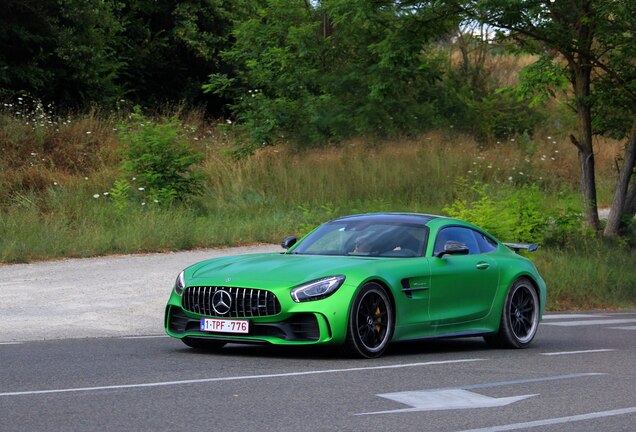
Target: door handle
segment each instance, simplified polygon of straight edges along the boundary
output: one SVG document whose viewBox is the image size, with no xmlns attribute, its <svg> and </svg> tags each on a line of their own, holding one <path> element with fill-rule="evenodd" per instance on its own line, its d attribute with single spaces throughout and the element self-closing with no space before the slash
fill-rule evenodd
<svg viewBox="0 0 636 432">
<path fill-rule="evenodd" d="M 478 263 L 476 266 L 477 269 L 481 270 L 485 270 L 489 268 L 491 264 L 483 262 L 482 263 Z"/>
</svg>

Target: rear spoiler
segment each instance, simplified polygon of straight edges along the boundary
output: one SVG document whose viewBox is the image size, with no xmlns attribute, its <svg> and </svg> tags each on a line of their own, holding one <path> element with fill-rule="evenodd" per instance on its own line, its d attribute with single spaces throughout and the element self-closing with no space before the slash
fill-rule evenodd
<svg viewBox="0 0 636 432">
<path fill-rule="evenodd" d="M 517 253 L 522 249 L 529 251 L 529 252 L 533 252 L 537 250 L 539 246 L 538 244 L 534 244 L 514 243 L 502 243 L 506 246 L 512 249 Z"/>
</svg>

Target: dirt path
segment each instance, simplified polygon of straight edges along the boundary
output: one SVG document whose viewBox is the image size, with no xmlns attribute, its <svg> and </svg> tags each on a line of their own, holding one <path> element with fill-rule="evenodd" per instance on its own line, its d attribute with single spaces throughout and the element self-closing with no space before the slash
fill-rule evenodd
<svg viewBox="0 0 636 432">
<path fill-rule="evenodd" d="M 53 262 L 0 266 L 0 342 L 70 338 L 161 334 L 163 330 L 163 311 L 175 279 L 179 272 L 189 265 L 207 258 L 239 254 L 283 251 L 279 245 L 262 245 L 234 248 L 197 250 L 184 252 L 76 259 Z"/>
</svg>

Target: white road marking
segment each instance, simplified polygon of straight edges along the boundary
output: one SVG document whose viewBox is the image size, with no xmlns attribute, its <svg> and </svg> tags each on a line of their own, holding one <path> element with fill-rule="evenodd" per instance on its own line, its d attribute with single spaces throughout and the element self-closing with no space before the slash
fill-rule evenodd
<svg viewBox="0 0 636 432">
<path fill-rule="evenodd" d="M 607 315 L 591 314 L 548 314 L 543 316 L 544 321 L 545 320 L 560 319 L 571 319 L 592 318 L 604 317 Z"/>
<path fill-rule="evenodd" d="M 368 367 L 337 369 L 319 370 L 273 374 L 221 377 L 173 381 L 117 385 L 88 387 L 42 390 L 10 392 L 0 393 L 0 396 L 18 396 L 31 395 L 50 394 L 107 390 L 142 388 L 203 383 L 233 381 L 274 378 L 291 377 L 313 375 L 339 373 L 376 370 L 396 369 L 440 365 L 484 361 L 487 359 L 460 359 L 456 360 L 436 361 L 427 362 Z"/>
<path fill-rule="evenodd" d="M 596 349 L 594 350 L 589 350 L 569 351 L 559 352 L 541 353 L 541 355 L 547 356 L 568 355 L 579 354 L 590 353 L 611 352 L 616 350 L 614 349 Z"/>
<path fill-rule="evenodd" d="M 22 342 L 17 342 L 17 341 L 15 342 L 0 342 L 0 345 L 15 345 L 22 344 Z"/>
<path fill-rule="evenodd" d="M 454 387 L 402 392 L 376 395 L 412 406 L 412 408 L 362 413 L 355 415 L 368 415 L 438 410 L 479 408 L 484 408 L 502 406 L 530 397 L 537 396 L 537 394 L 503 398 L 493 398 L 466 391 L 470 389 L 481 389 L 520 384 L 524 384 L 559 380 L 604 375 L 606 373 L 579 373 L 574 374 L 534 378 L 467 385 L 460 387 Z"/>
<path fill-rule="evenodd" d="M 523 429 L 574 422 L 615 416 L 636 413 L 636 407 L 626 408 L 606 411 L 596 412 L 586 414 L 549 419 L 527 422 L 481 428 L 461 431 L 462 432 L 502 432 Z"/>
<path fill-rule="evenodd" d="M 576 321 L 558 322 L 554 322 L 544 323 L 541 325 L 564 326 L 577 326 L 600 325 L 621 324 L 632 323 L 636 323 L 636 319 L 607 319 L 603 320 L 590 320 Z"/>
<path fill-rule="evenodd" d="M 636 315 L 636 313 L 634 312 L 627 311 L 625 312 L 617 312 L 607 313 L 604 315 L 611 316 L 621 316 L 632 315 Z"/>
<path fill-rule="evenodd" d="M 122 339 L 142 339 L 159 338 L 163 338 L 168 337 L 170 336 L 163 334 L 165 335 L 156 335 L 136 336 L 126 336 L 120 338 Z"/>
<path fill-rule="evenodd" d="M 412 391 L 384 394 L 378 394 L 378 396 L 411 406 L 411 408 L 373 412 L 357 414 L 355 415 L 370 415 L 394 413 L 465 409 L 488 408 L 505 406 L 537 395 L 537 394 L 498 398 L 491 397 L 460 389 L 452 390 Z"/>
<path fill-rule="evenodd" d="M 624 330 L 636 330 L 636 326 L 625 326 L 621 327 L 611 327 L 611 329 Z"/>
<path fill-rule="evenodd" d="M 476 384 L 459 387 L 454 388 L 469 389 L 479 389 L 513 385 L 520 384 L 525 384 L 559 380 L 595 376 L 599 376 L 606 375 L 606 373 L 577 373 L 564 375 L 524 379 L 518 380 L 504 381 L 489 383 Z"/>
</svg>

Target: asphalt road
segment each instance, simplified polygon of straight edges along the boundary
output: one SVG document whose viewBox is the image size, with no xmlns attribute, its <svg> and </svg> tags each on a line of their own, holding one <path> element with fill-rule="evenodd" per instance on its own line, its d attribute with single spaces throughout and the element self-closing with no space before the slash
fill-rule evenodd
<svg viewBox="0 0 636 432">
<path fill-rule="evenodd" d="M 527 350 L 496 350 L 488 348 L 480 339 L 461 339 L 393 345 L 382 359 L 374 360 L 351 360 L 321 349 L 291 349 L 228 345 L 219 354 L 200 353 L 166 336 L 135 338 L 118 337 L 9 342 L 0 345 L 0 431 L 171 431 L 175 430 L 238 431 L 497 431 L 520 430 L 543 431 L 636 431 L 636 312 L 621 313 L 548 315 L 541 325 L 535 343 Z"/>
</svg>

